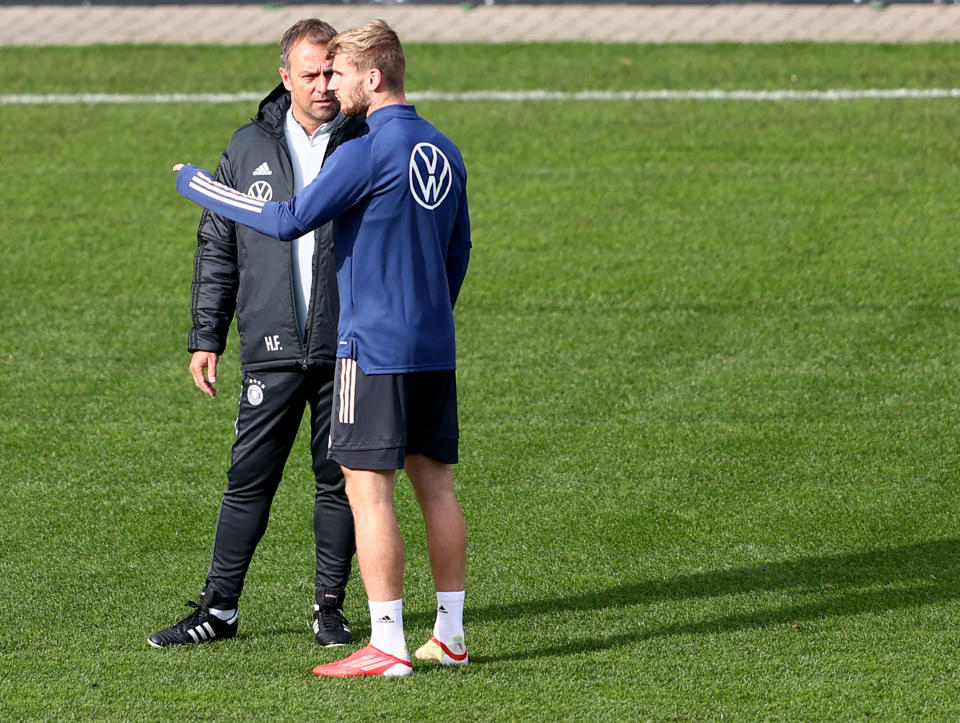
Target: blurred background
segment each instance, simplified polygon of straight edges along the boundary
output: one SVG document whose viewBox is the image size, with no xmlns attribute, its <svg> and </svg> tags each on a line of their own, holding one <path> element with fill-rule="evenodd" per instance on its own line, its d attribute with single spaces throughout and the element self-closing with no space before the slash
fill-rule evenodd
<svg viewBox="0 0 960 723">
<path fill-rule="evenodd" d="M 786 3 L 743 2 L 735 4 L 678 1 L 569 3 L 565 2 L 452 2 L 395 3 L 267 4 L 252 2 L 167 3 L 143 0 L 120 2 L 52 2 L 12 3 L 6 0 L 0 4 L 0 45 L 83 45 L 103 43 L 189 43 L 220 44 L 271 43 L 297 18 L 319 14 L 338 27 L 351 27 L 378 16 L 386 20 L 409 42 L 500 42 L 573 41 L 670 43 L 679 42 L 879 42 L 886 43 L 950 41 L 960 40 L 960 6 L 953 2 L 810 2 L 802 0 Z"/>
</svg>

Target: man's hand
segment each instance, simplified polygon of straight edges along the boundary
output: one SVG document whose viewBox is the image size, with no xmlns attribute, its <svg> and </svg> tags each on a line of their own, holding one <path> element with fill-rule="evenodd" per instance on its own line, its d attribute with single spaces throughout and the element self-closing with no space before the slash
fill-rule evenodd
<svg viewBox="0 0 960 723">
<path fill-rule="evenodd" d="M 179 164 L 174 165 L 172 169 L 174 172 L 178 172 L 183 168 L 185 164 L 181 163 L 177 163 Z"/>
<path fill-rule="evenodd" d="M 215 353 L 206 351 L 198 351 L 193 353 L 189 368 L 194 381 L 197 388 L 206 394 L 212 397 L 216 397 L 216 390 L 212 385 L 216 383 L 216 372 L 219 355 Z M 205 380 L 204 376 L 204 369 L 207 373 Z"/>
</svg>

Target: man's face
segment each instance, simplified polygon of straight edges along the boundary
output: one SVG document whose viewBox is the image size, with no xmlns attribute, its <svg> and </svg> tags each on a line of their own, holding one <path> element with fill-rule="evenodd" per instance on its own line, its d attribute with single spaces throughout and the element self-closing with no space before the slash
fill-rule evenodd
<svg viewBox="0 0 960 723">
<path fill-rule="evenodd" d="M 334 91 L 344 114 L 352 116 L 366 112 L 371 102 L 370 94 L 366 87 L 367 74 L 357 69 L 350 54 L 341 53 L 334 57 L 332 67 L 332 78 L 329 84 L 329 88 Z"/>
<path fill-rule="evenodd" d="M 329 86 L 332 73 L 332 63 L 327 59 L 326 44 L 315 44 L 302 39 L 292 47 L 288 57 L 289 69 L 281 68 L 280 73 L 284 86 L 290 93 L 294 116 L 307 132 L 312 134 L 319 126 L 334 119 L 339 113 L 340 105 Z"/>
</svg>

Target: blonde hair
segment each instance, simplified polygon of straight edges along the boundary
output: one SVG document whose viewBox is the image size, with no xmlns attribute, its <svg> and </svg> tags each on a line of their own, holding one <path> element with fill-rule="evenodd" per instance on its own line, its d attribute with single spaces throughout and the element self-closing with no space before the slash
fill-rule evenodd
<svg viewBox="0 0 960 723">
<path fill-rule="evenodd" d="M 359 71 L 378 69 L 382 75 L 384 89 L 393 92 L 403 92 L 405 69 L 405 60 L 402 46 L 396 33 L 382 20 L 374 20 L 362 26 L 345 31 L 335 36 L 327 45 L 328 55 L 347 54 L 351 56 L 354 65 Z"/>
</svg>

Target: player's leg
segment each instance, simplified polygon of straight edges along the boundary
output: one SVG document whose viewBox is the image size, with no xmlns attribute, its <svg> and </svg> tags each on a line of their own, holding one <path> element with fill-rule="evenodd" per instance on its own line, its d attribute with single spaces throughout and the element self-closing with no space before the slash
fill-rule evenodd
<svg viewBox="0 0 960 723">
<path fill-rule="evenodd" d="M 155 647 L 202 642 L 232 637 L 237 631 L 237 609 L 246 573 L 256 547 L 266 528 L 271 505 L 302 416 L 305 400 L 301 387 L 304 378 L 298 373 L 270 371 L 244 375 L 236 427 L 236 439 L 232 449 L 227 488 L 222 498 L 216 525 L 213 550 L 204 590 L 194 613 L 175 624 L 150 636 L 147 641 Z"/>
<path fill-rule="evenodd" d="M 406 468 L 424 517 L 428 550 L 435 586 L 438 592 L 463 591 L 465 582 L 466 552 L 466 535 L 464 518 L 454 490 L 453 465 L 438 462 L 424 455 L 408 455 Z"/>
<path fill-rule="evenodd" d="M 347 493 L 354 518 L 358 563 L 368 599 L 371 621 L 371 643 L 344 660 L 316 667 L 313 672 L 319 676 L 340 677 L 367 675 L 400 676 L 412 672 L 403 631 L 402 605 L 403 545 L 393 505 L 395 470 L 403 467 L 405 442 L 403 402 L 398 375 L 365 375 L 352 360 L 339 359 L 337 368 L 331 429 L 330 457 L 343 465 Z"/>
<path fill-rule="evenodd" d="M 463 611 L 465 595 L 466 535 L 464 519 L 454 488 L 453 466 L 458 460 L 458 428 L 455 372 L 451 370 L 412 375 L 409 402 L 409 423 L 406 468 L 424 517 L 428 549 L 437 595 L 437 613 L 432 638 L 416 651 L 416 657 L 449 665 L 465 665 L 468 661 L 463 626 Z"/>
<path fill-rule="evenodd" d="M 445 665 L 465 665 L 468 661 L 463 624 L 463 613 L 465 597 L 466 539 L 464 518 L 454 490 L 452 465 L 438 462 L 424 455 L 408 455 L 406 471 L 411 480 L 424 517 L 428 550 L 436 590 L 437 612 L 432 637 L 414 653 L 418 659 L 435 661 Z"/>
<path fill-rule="evenodd" d="M 353 512 L 356 538 L 358 563 L 368 599 L 372 601 L 398 600 L 402 595 L 402 584 L 404 560 L 403 544 L 393 504 L 393 496 L 395 475 L 394 471 L 352 470 L 344 468 L 347 495 Z"/>
<path fill-rule="evenodd" d="M 309 400 L 311 415 L 311 444 L 313 467 L 316 483 L 314 514 L 313 518 L 316 550 L 315 597 L 313 627 L 317 642 L 325 647 L 352 643 L 354 638 L 343 612 L 344 597 L 355 549 L 353 516 L 345 491 L 344 477 L 340 465 L 327 457 L 334 382 L 334 365 L 311 368 L 309 372 Z"/>
<path fill-rule="evenodd" d="M 393 506 L 394 471 L 353 470 L 344 468 L 347 492 L 354 515 L 358 563 L 368 599 L 371 624 L 371 636 L 369 645 L 341 661 L 315 667 L 313 673 L 328 677 L 349 677 L 363 675 L 401 676 L 410 674 L 412 669 L 403 631 L 402 586 L 404 554 L 402 540 Z"/>
</svg>

